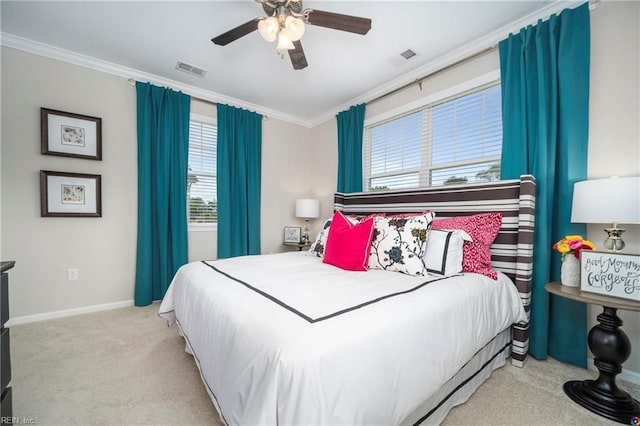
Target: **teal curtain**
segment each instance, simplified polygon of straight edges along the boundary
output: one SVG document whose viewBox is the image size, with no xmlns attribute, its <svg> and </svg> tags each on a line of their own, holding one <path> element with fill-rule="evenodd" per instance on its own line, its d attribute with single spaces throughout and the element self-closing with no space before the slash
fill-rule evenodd
<svg viewBox="0 0 640 426">
<path fill-rule="evenodd" d="M 527 172 L 535 176 L 537 184 L 530 342 L 530 352 L 535 358 L 544 359 L 548 354 L 562 361 L 586 367 L 586 305 L 547 294 L 543 286 L 550 281 L 559 281 L 561 258 L 552 248 L 553 244 L 567 234 L 585 235 L 585 224 L 570 224 L 571 206 L 574 183 L 586 179 L 589 105 L 590 29 L 588 3 L 571 10 L 565 10 L 558 16 L 552 15 L 548 20 L 523 29 L 499 43 L 501 74 L 503 122 L 503 144 L 501 166 L 502 179 L 511 179 Z"/>
<path fill-rule="evenodd" d="M 338 138 L 338 164 L 337 191 L 344 193 L 359 192 L 363 190 L 362 153 L 365 107 L 365 103 L 350 107 L 347 111 L 340 112 L 337 116 Z"/>
<path fill-rule="evenodd" d="M 187 225 L 186 201 L 190 104 L 190 96 L 146 83 L 136 82 L 137 100 L 138 174 L 138 221 L 135 295 L 134 300 L 136 306 L 144 306 L 163 297 L 177 269 L 188 261 Z"/>
<path fill-rule="evenodd" d="M 226 258 L 245 255 L 260 254 L 261 153 L 262 149 L 262 115 L 223 104 L 217 104 L 217 176 L 218 218 L 218 258 Z"/>
</svg>

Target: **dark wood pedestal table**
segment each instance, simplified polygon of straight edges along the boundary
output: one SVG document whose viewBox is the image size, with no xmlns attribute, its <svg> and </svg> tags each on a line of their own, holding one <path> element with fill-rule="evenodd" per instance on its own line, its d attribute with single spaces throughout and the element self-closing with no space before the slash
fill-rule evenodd
<svg viewBox="0 0 640 426">
<path fill-rule="evenodd" d="M 595 380 L 569 381 L 564 384 L 564 391 L 574 402 L 591 411 L 606 418 L 628 425 L 633 417 L 640 417 L 640 403 L 616 385 L 615 376 L 622 371 L 621 364 L 625 362 L 631 353 L 631 344 L 628 337 L 620 328 L 624 322 L 617 316 L 617 309 L 640 311 L 640 302 L 620 298 L 582 291 L 578 288 L 564 286 L 557 282 L 545 284 L 546 291 L 561 297 L 585 303 L 599 305 L 605 309 L 597 318 L 599 323 L 591 329 L 588 335 L 588 345 L 594 356 L 594 363 L 599 372 L 599 377 Z"/>
</svg>

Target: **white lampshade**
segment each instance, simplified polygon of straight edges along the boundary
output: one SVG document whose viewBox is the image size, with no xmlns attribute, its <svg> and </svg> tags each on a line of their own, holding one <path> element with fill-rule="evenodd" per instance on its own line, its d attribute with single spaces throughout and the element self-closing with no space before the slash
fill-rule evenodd
<svg viewBox="0 0 640 426">
<path fill-rule="evenodd" d="M 278 33 L 279 25 L 277 17 L 270 17 L 265 19 L 260 20 L 258 24 L 258 28 L 259 32 L 264 39 L 269 42 L 275 41 Z"/>
<path fill-rule="evenodd" d="M 287 16 L 284 25 L 287 30 L 289 36 L 292 41 L 296 41 L 300 39 L 303 35 L 305 31 L 305 27 L 304 22 L 300 19 L 293 16 Z"/>
<path fill-rule="evenodd" d="M 610 223 L 631 224 L 640 223 L 640 177 L 613 177 L 615 178 L 587 180 L 575 183 L 573 196 L 571 222 L 578 223 Z"/>
<path fill-rule="evenodd" d="M 284 28 L 279 31 L 278 36 L 277 51 L 290 50 L 294 49 L 295 47 L 292 42 L 291 38 L 288 31 Z"/>
<path fill-rule="evenodd" d="M 296 199 L 296 209 L 295 214 L 297 218 L 303 218 L 307 219 L 319 217 L 319 200 L 306 198 L 304 199 Z"/>
</svg>

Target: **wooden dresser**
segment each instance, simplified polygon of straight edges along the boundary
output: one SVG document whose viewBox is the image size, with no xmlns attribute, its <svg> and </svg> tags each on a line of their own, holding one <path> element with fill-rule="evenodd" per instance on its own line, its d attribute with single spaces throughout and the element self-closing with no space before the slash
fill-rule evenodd
<svg viewBox="0 0 640 426">
<path fill-rule="evenodd" d="M 0 264 L 0 318 L 1 322 L 0 361 L 1 396 L 0 403 L 0 417 L 5 418 L 12 418 L 12 390 L 9 386 L 11 379 L 10 344 L 10 330 L 4 327 L 9 318 L 8 287 L 8 276 L 7 271 L 13 267 L 15 263 L 14 261 L 2 261 Z"/>
</svg>

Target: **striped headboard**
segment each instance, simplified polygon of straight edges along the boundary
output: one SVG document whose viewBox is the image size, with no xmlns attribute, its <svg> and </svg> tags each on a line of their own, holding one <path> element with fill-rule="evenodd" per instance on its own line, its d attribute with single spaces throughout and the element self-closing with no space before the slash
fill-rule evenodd
<svg viewBox="0 0 640 426">
<path fill-rule="evenodd" d="M 501 212 L 503 216 L 502 226 L 496 239 L 491 247 L 492 267 L 503 272 L 514 281 L 528 316 L 530 315 L 534 217 L 535 213 L 535 181 L 532 175 L 522 175 L 519 180 L 509 180 L 477 184 L 455 185 L 408 190 L 378 191 L 345 194 L 335 193 L 335 209 L 351 214 L 392 213 L 418 213 L 427 210 L 433 210 L 438 218 L 469 215 L 488 212 Z M 529 322 L 513 325 L 512 363 L 520 367 L 524 364 L 528 350 Z"/>
</svg>

